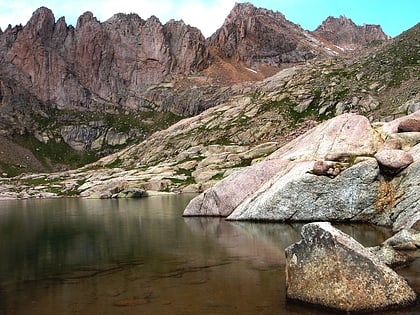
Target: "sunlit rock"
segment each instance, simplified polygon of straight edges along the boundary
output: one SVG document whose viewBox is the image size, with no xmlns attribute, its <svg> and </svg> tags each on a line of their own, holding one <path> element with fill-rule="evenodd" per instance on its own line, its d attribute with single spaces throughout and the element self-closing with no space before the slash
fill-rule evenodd
<svg viewBox="0 0 420 315">
<path fill-rule="evenodd" d="M 416 294 L 404 279 L 388 267 L 366 248 L 352 238 L 331 226 L 330 223 L 323 222 L 321 223 L 311 223 L 304 226 L 301 233 L 303 239 L 286 249 L 286 294 L 289 299 L 298 300 L 342 311 L 362 311 L 383 309 L 393 306 L 403 306 L 413 303 L 416 299 Z"/>
</svg>

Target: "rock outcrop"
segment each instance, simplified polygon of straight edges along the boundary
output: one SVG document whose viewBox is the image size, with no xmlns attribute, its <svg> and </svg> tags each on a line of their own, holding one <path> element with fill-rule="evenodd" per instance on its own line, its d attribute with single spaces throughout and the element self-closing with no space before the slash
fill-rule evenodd
<svg viewBox="0 0 420 315">
<path fill-rule="evenodd" d="M 27 79 L 21 83 L 44 103 L 62 109 L 100 108 L 107 107 L 139 108 L 140 94 L 152 85 L 160 83 L 176 74 L 190 74 L 202 70 L 208 65 L 209 55 L 204 37 L 199 30 L 186 25 L 182 22 L 171 21 L 163 26 L 155 16 L 145 20 L 134 14 L 127 15 L 117 14 L 102 24 L 89 12 L 84 13 L 78 20 L 76 28 L 67 25 L 63 17 L 56 22 L 52 11 L 44 7 L 37 10 L 27 24 L 21 30 L 17 30 L 17 36 L 13 42 L 6 42 L 0 48 L 3 63 L 11 66 L 13 76 L 22 75 Z M 6 36 L 14 29 L 9 29 L 1 36 Z"/>
<path fill-rule="evenodd" d="M 292 64 L 308 60 L 320 55 L 328 56 L 332 53 L 306 31 L 302 29 L 297 25 L 287 20 L 283 14 L 269 10 L 255 7 L 249 3 L 237 3 L 226 19 L 222 27 L 213 34 L 209 40 L 211 46 L 222 58 L 244 63 L 255 71 L 268 66 L 277 67 L 283 64 Z"/>
<path fill-rule="evenodd" d="M 345 50 L 352 50 L 359 49 L 363 46 L 375 41 L 380 42 L 390 39 L 383 31 L 380 25 L 365 24 L 361 26 L 356 25 L 352 20 L 344 16 L 337 18 L 330 16 L 318 27 L 313 32 L 313 34 L 327 40 Z"/>
<path fill-rule="evenodd" d="M 316 220 L 337 221 L 361 221 L 392 226 L 397 230 L 404 226 L 409 228 L 415 225 L 418 220 L 420 199 L 418 177 L 418 148 L 420 140 L 414 133 L 410 133 L 417 141 L 404 143 L 403 147 L 408 151 L 398 150 L 414 158 L 404 164 L 405 170 L 398 169 L 390 179 L 390 171 L 384 172 L 378 164 L 384 161 L 371 157 L 383 147 L 384 139 L 391 135 L 404 137 L 404 133 L 387 133 L 392 130 L 398 131 L 397 124 L 408 119 L 418 119 L 420 111 L 411 115 L 374 128 L 365 117 L 353 114 L 346 114 L 332 119 L 316 127 L 274 152 L 262 162 L 248 167 L 229 176 L 190 202 L 183 215 L 216 215 L 227 216 L 229 220 L 310 221 Z M 253 181 L 258 176 L 258 182 Z"/>
<path fill-rule="evenodd" d="M 311 223 L 302 227 L 302 240 L 286 249 L 286 293 L 288 298 L 347 312 L 352 311 L 370 311 L 384 309 L 395 306 L 402 306 L 413 303 L 416 299 L 416 294 L 404 279 L 383 263 L 373 254 L 359 243 L 347 235 L 336 229 L 329 223 Z"/>
</svg>

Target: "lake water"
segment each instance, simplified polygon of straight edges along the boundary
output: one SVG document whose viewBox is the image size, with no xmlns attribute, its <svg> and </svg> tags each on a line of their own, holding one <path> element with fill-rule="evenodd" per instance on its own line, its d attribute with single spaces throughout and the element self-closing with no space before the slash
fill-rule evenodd
<svg viewBox="0 0 420 315">
<path fill-rule="evenodd" d="M 135 200 L 88 200 L 76 199 L 0 201 L 0 314 L 44 315 L 71 314 L 326 314 L 325 310 L 287 302 L 285 298 L 284 249 L 300 239 L 301 224 L 270 224 L 239 222 L 228 222 L 218 218 L 182 218 L 182 212 L 192 195 L 169 195 Z M 367 246 L 377 245 L 391 235 L 388 229 L 363 225 L 340 225 L 339 227 Z M 420 260 L 418 257 L 409 267 L 398 271 L 407 278 L 416 291 L 420 291 Z M 418 306 L 386 313 L 384 314 L 419 314 Z"/>
</svg>

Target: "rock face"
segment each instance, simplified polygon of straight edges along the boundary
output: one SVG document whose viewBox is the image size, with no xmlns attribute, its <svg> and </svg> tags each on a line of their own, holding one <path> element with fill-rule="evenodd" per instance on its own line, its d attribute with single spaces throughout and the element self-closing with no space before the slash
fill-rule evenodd
<svg viewBox="0 0 420 315">
<path fill-rule="evenodd" d="M 319 56 L 331 56 L 341 52 L 332 45 L 285 19 L 282 14 L 263 9 L 256 8 L 249 4 L 237 4 L 221 28 L 210 38 L 206 40 L 199 30 L 180 21 L 170 21 L 163 25 L 155 16 L 144 20 L 135 14 L 116 14 L 107 21 L 99 22 L 91 12 L 84 13 L 79 19 L 75 27 L 67 25 L 65 18 L 56 19 L 48 8 L 39 8 L 25 26 L 9 27 L 0 34 L 0 134 L 12 137 L 16 135 L 34 136 L 45 144 L 66 143 L 73 148 L 86 152 L 92 150 L 97 157 L 114 152 L 121 147 L 144 139 L 154 131 L 164 129 L 167 125 L 161 126 L 162 119 L 156 115 L 150 118 L 151 113 L 169 113 L 181 116 L 192 116 L 239 96 L 257 95 L 259 90 L 252 91 L 246 82 L 264 79 L 282 69 Z M 381 102 L 373 95 L 357 95 L 353 103 L 353 95 L 347 100 L 342 92 L 344 83 L 323 71 L 318 70 L 329 78 L 324 80 L 317 72 L 312 74 L 322 82 L 336 83 L 336 88 L 328 88 L 328 93 L 319 98 L 319 90 L 327 91 L 327 87 L 315 85 L 307 75 L 301 76 L 311 87 L 287 96 L 297 113 L 304 116 L 318 100 L 322 104 L 321 113 L 329 115 L 337 110 L 341 113 L 355 109 L 356 105 L 361 104 L 369 111 Z M 111 130 L 110 121 L 119 122 L 122 115 L 137 116 L 146 124 L 133 126 L 131 121 L 118 130 Z M 99 118 L 95 123 L 106 122 L 100 126 L 90 126 L 83 118 L 87 112 L 114 115 L 114 117 Z M 293 90 L 293 86 L 301 86 L 300 82 L 291 82 L 287 84 Z M 360 73 L 357 77 L 361 83 L 365 77 Z M 358 86 L 353 91 L 368 90 Z M 69 111 L 74 119 L 68 121 Z M 334 100 L 338 94 L 340 102 Z M 267 126 L 268 132 L 273 127 Z M 387 78 L 395 77 L 382 75 Z"/>
<path fill-rule="evenodd" d="M 416 294 L 409 286 L 405 280 L 384 264 L 372 253 L 355 240 L 333 227 L 328 223 L 309 223 L 302 228 L 302 240 L 286 249 L 286 294 L 289 299 L 298 300 L 313 304 L 317 304 L 342 311 L 362 311 L 383 309 L 393 306 L 402 306 L 412 303 L 416 300 Z"/>
<path fill-rule="evenodd" d="M 404 166 L 410 165 L 398 174 L 383 170 L 383 161 L 374 154 L 383 148 L 384 139 L 391 135 L 404 137 L 404 133 L 393 133 L 398 123 L 407 119 L 414 119 L 418 113 L 395 120 L 374 129 L 365 117 L 353 114 L 345 114 L 334 118 L 316 127 L 277 150 L 260 163 L 252 165 L 229 176 L 190 202 L 183 215 L 217 215 L 226 216 L 230 220 L 302 221 L 324 220 L 329 221 L 362 221 L 391 226 L 397 231 L 403 227 L 411 228 L 416 225 L 420 214 L 419 207 L 420 193 L 418 179 L 419 166 L 418 145 L 411 147 L 414 141 L 401 145 L 405 150 L 385 150 L 381 152 L 396 151 L 411 158 Z M 396 161 L 391 158 L 392 163 L 401 163 L 399 154 Z M 253 181 L 258 176 L 258 182 Z"/>
<path fill-rule="evenodd" d="M 352 50 L 357 49 L 373 41 L 384 41 L 390 38 L 383 32 L 382 28 L 378 25 L 365 24 L 361 26 L 356 25 L 352 20 L 343 16 L 336 18 L 330 16 L 317 28 L 312 33 L 329 41 L 345 50 Z"/>
<path fill-rule="evenodd" d="M 209 55 L 204 38 L 199 30 L 186 25 L 182 22 L 169 22 L 163 26 L 155 16 L 145 20 L 134 14 L 126 15 L 118 14 L 102 24 L 89 12 L 84 13 L 78 20 L 76 28 L 67 25 L 63 17 L 56 22 L 53 13 L 48 8 L 40 8 L 33 15 L 29 22 L 20 30 L 15 30 L 17 34 L 14 41 L 3 43 L 1 50 L 4 59 L 3 64 L 9 64 L 14 76 L 23 75 L 26 79 L 23 84 L 31 89 L 34 94 L 45 103 L 52 103 L 55 107 L 63 109 L 102 107 L 108 103 L 122 107 L 138 106 L 138 93 L 143 91 L 152 84 L 160 83 L 173 74 L 189 74 L 202 70 L 207 66 Z M 8 28 L 2 36 L 14 31 Z"/>
<path fill-rule="evenodd" d="M 248 3 L 236 3 L 234 8 L 226 19 L 222 27 L 209 39 L 210 43 L 210 47 L 214 47 L 218 54 L 224 58 L 244 63 L 250 68 L 257 69 L 261 66 L 277 66 L 287 63 L 295 63 L 311 59 L 320 54 L 328 55 L 328 51 L 307 32 L 296 25 L 287 20 L 283 14 L 265 9 L 255 7 Z"/>
<path fill-rule="evenodd" d="M 377 180 L 379 169 L 375 159 L 368 159 L 345 170 L 334 178 L 309 174 L 307 166 L 312 163 L 295 164 L 287 174 L 268 182 L 262 194 L 255 194 L 235 209 L 228 219 L 233 220 L 260 220 L 271 221 L 276 220 L 287 221 L 326 220 L 335 221 L 356 220 L 364 217 L 364 213 L 370 213 L 374 212 L 373 206 L 377 198 L 379 184 Z"/>
</svg>

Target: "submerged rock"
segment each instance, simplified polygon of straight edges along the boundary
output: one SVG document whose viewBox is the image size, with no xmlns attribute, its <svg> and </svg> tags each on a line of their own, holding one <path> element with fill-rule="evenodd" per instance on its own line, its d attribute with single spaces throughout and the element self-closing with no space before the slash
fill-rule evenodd
<svg viewBox="0 0 420 315">
<path fill-rule="evenodd" d="M 343 311 L 362 311 L 383 309 L 393 306 L 403 306 L 413 303 L 416 299 L 416 294 L 404 279 L 383 263 L 370 251 L 352 238 L 335 228 L 330 223 L 323 222 L 319 223 L 311 223 L 303 226 L 301 234 L 303 239 L 297 243 L 292 245 L 286 249 L 286 293 L 288 298 Z"/>
</svg>

